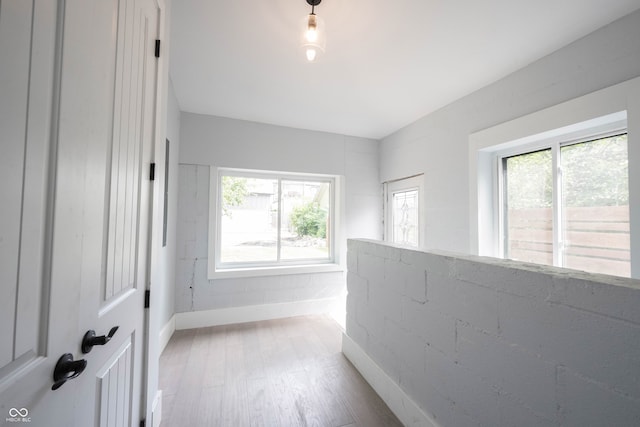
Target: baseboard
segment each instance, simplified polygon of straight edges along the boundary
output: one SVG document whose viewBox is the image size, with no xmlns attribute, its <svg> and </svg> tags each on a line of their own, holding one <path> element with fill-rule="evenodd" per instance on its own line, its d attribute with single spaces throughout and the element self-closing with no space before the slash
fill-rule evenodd
<svg viewBox="0 0 640 427">
<path fill-rule="evenodd" d="M 250 322 L 314 314 L 324 314 L 333 312 L 340 299 L 338 298 L 329 298 L 325 299 L 247 306 L 200 311 L 177 313 L 175 315 L 175 329 L 179 330 L 212 326 Z"/>
<path fill-rule="evenodd" d="M 152 420 L 151 427 L 159 427 L 161 423 L 162 419 L 162 391 L 158 390 L 154 399 L 152 407 Z"/>
<path fill-rule="evenodd" d="M 418 406 L 379 366 L 366 354 L 362 348 L 347 335 L 343 333 L 342 346 L 342 352 L 351 362 L 382 399 L 405 426 L 426 427 L 441 427 L 435 421 L 421 410 Z"/>
<path fill-rule="evenodd" d="M 159 334 L 159 354 L 162 354 L 171 337 L 176 329 L 176 315 L 174 314 L 169 320 L 162 328 Z"/>
</svg>

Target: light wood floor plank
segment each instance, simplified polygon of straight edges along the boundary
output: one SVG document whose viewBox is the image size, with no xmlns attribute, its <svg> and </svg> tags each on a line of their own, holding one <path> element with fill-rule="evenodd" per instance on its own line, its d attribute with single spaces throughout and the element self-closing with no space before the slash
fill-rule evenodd
<svg viewBox="0 0 640 427">
<path fill-rule="evenodd" d="M 300 426 L 347 427 L 402 426 L 398 420 L 341 352 L 341 328 L 328 316 L 303 316 L 292 318 L 178 331 L 172 337 L 160 359 L 160 387 L 163 391 L 163 421 L 160 427 L 197 426 L 241 427 L 296 427 Z"/>
</svg>

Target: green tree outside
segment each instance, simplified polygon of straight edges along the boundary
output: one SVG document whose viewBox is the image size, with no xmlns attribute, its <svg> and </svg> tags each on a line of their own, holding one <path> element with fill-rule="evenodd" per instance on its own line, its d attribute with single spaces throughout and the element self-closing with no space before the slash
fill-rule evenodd
<svg viewBox="0 0 640 427">
<path fill-rule="evenodd" d="M 571 207 L 618 206 L 629 205 L 628 176 L 627 134 L 592 141 L 562 146 L 560 152 L 563 206 Z M 508 201 L 508 209 L 544 208 L 552 206 L 553 194 L 552 154 L 550 149 L 505 158 L 506 172 L 505 177 Z"/>
<path fill-rule="evenodd" d="M 231 218 L 231 207 L 239 206 L 243 204 L 248 193 L 247 184 L 247 180 L 246 178 L 230 176 L 222 176 L 222 207 L 223 215 Z"/>
<path fill-rule="evenodd" d="M 295 231 L 298 236 L 308 236 L 320 238 L 326 238 L 326 230 L 327 212 L 320 207 L 319 203 L 315 202 L 311 202 L 306 204 L 295 207 L 290 214 L 290 221 Z"/>
</svg>

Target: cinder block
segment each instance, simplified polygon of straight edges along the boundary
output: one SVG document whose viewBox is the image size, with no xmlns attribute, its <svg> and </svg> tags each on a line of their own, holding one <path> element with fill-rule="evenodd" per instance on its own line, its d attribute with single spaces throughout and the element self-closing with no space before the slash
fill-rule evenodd
<svg viewBox="0 0 640 427">
<path fill-rule="evenodd" d="M 195 219 L 189 217 L 182 220 L 178 223 L 177 238 L 177 242 L 184 242 L 188 241 L 195 242 L 197 235 L 198 231 L 197 226 Z"/>
<path fill-rule="evenodd" d="M 501 335 L 507 342 L 521 346 L 531 353 L 540 355 L 544 360 L 564 366 L 573 371 L 640 399 L 640 368 L 640 345 L 640 327 L 614 319 L 573 309 L 568 307 L 500 293 L 499 298 L 500 321 Z"/>
<path fill-rule="evenodd" d="M 347 271 L 350 272 L 357 273 L 358 267 L 358 253 L 350 249 L 347 253 Z"/>
<path fill-rule="evenodd" d="M 380 281 L 384 279 L 384 265 L 385 259 L 381 257 L 371 255 L 364 253 L 358 253 L 358 269 L 357 271 L 359 276 L 368 280 L 375 280 Z"/>
<path fill-rule="evenodd" d="M 347 314 L 346 321 L 346 331 L 347 335 L 363 349 L 366 351 L 368 344 L 368 333 L 366 329 L 357 322 L 353 316 Z"/>
<path fill-rule="evenodd" d="M 241 305 L 253 305 L 263 303 L 269 304 L 291 302 L 296 300 L 294 291 L 291 289 L 266 289 L 263 294 L 263 302 L 260 302 L 260 298 L 256 296 L 261 294 L 253 292 L 242 297 L 239 301 L 256 301 L 254 302 L 248 302 L 245 304 L 238 304 Z M 307 300 L 312 299 L 311 295 L 301 295 L 299 300 Z M 310 289 L 306 292 L 312 291 Z"/>
<path fill-rule="evenodd" d="M 451 400 L 443 396 L 440 392 L 434 385 L 429 376 L 425 375 L 424 377 L 419 376 L 401 378 L 401 380 L 406 387 L 415 389 L 415 394 L 408 393 L 423 411 L 429 415 L 438 425 L 443 427 L 454 426 L 458 427 L 457 421 L 454 412 L 456 408 Z"/>
<path fill-rule="evenodd" d="M 427 273 L 424 267 L 414 266 L 405 267 L 405 283 L 404 294 L 411 299 L 420 303 L 425 303 L 427 300 Z"/>
<path fill-rule="evenodd" d="M 176 245 L 176 258 L 180 260 L 191 259 L 196 259 L 195 241 L 178 241 Z"/>
<path fill-rule="evenodd" d="M 427 347 L 426 354 L 426 376 L 431 386 L 441 395 L 452 402 L 455 412 L 452 416 L 455 420 L 462 415 L 476 421 L 478 425 L 487 426 L 497 426 L 499 421 L 499 414 L 497 402 L 498 391 L 489 384 L 483 381 L 474 373 L 468 371 L 450 357 L 434 349 Z"/>
<path fill-rule="evenodd" d="M 232 299 L 232 303 L 234 307 L 257 305 L 268 303 L 287 302 L 280 299 L 285 298 L 286 291 L 269 290 L 271 291 L 266 290 L 262 292 L 250 292 L 236 293 L 231 295 Z"/>
<path fill-rule="evenodd" d="M 429 277 L 429 304 L 435 304 L 442 312 L 469 323 L 474 327 L 494 334 L 498 333 L 497 291 L 471 283 L 438 275 Z"/>
<path fill-rule="evenodd" d="M 465 416 L 477 422 L 479 426 L 495 426 L 499 425 L 500 415 L 498 408 L 498 391 L 478 377 L 461 369 L 455 370 L 454 394 L 450 397 L 455 403 L 455 407 Z"/>
<path fill-rule="evenodd" d="M 459 378 L 457 372 L 460 368 L 453 358 L 432 347 L 427 347 L 425 353 L 425 373 L 430 387 L 434 388 L 440 395 L 450 400 L 455 404 L 453 399 L 455 388 L 455 383 Z"/>
<path fill-rule="evenodd" d="M 359 253 L 364 254 L 370 255 L 381 258 L 386 259 L 395 260 L 399 260 L 401 255 L 401 249 L 392 245 L 388 244 L 380 244 L 380 242 L 376 240 L 358 239 L 359 240 L 352 240 L 357 243 Z"/>
<path fill-rule="evenodd" d="M 347 291 L 351 294 L 366 301 L 368 300 L 368 281 L 365 279 L 350 271 L 347 274 Z"/>
<path fill-rule="evenodd" d="M 397 323 L 389 319 L 385 319 L 384 326 L 384 341 L 397 356 L 396 363 L 401 363 L 400 372 L 409 372 L 422 375 L 425 371 L 425 353 L 426 343 L 423 338 L 410 331 L 403 328 Z"/>
<path fill-rule="evenodd" d="M 496 336 L 480 332 L 468 326 L 458 324 L 457 333 L 457 358 L 461 367 L 474 374 L 504 393 L 514 397 L 522 406 L 526 407 L 548 419 L 554 419 L 556 411 L 556 365 L 526 352 L 514 345 L 510 345 Z"/>
<path fill-rule="evenodd" d="M 195 182 L 197 194 L 198 202 L 199 200 L 198 207 L 204 209 L 208 211 L 209 190 L 210 178 L 210 167 L 207 165 L 196 165 L 196 182 Z"/>
<path fill-rule="evenodd" d="M 367 353 L 383 370 L 394 382 L 399 383 L 399 366 L 397 362 L 397 357 L 386 344 L 370 334 L 369 335 Z"/>
<path fill-rule="evenodd" d="M 196 239 L 194 248 L 195 252 L 195 256 L 199 258 L 207 258 L 209 250 L 208 247 L 208 229 L 206 226 L 203 230 L 199 230 L 196 234 Z M 212 251 L 213 254 L 213 248 Z"/>
<path fill-rule="evenodd" d="M 453 357 L 455 350 L 455 318 L 441 313 L 436 305 L 431 303 L 421 304 L 405 297 L 402 301 L 402 326 L 406 329 L 414 331 L 417 335 L 423 338 L 428 346 L 431 346 Z"/>
<path fill-rule="evenodd" d="M 424 257 L 420 258 L 423 260 L 423 264 L 428 273 L 429 276 L 433 275 L 436 276 L 448 277 L 452 277 L 453 273 L 453 268 L 455 259 L 451 256 L 447 256 L 431 253 L 426 253 Z"/>
<path fill-rule="evenodd" d="M 246 287 L 236 279 L 217 279 L 212 281 L 211 282 L 211 291 L 213 295 L 228 295 L 241 292 L 246 292 Z"/>
<path fill-rule="evenodd" d="M 401 323 L 402 315 L 402 310 L 401 297 L 396 293 L 392 291 L 390 286 L 386 283 L 381 283 L 373 281 L 369 281 L 369 286 L 368 290 L 369 294 L 369 304 L 372 309 L 380 313 L 385 317 Z"/>
<path fill-rule="evenodd" d="M 361 301 L 356 301 L 356 321 L 368 331 L 370 336 L 374 337 L 380 341 L 382 341 L 384 337 L 384 318 L 383 314 L 376 310 L 371 308 L 371 306 Z"/>
<path fill-rule="evenodd" d="M 359 298 L 355 297 L 352 293 L 348 293 L 346 297 L 346 315 L 352 317 L 354 321 L 357 319 L 357 304 L 359 300 Z"/>
<path fill-rule="evenodd" d="M 461 258 L 456 260 L 454 266 L 454 277 L 464 281 L 525 297 L 540 299 L 546 299 L 551 292 L 552 288 L 549 273 L 549 267 L 545 266 L 524 265 L 515 261 L 500 260 L 500 263 L 484 261 L 480 262 Z"/>
<path fill-rule="evenodd" d="M 420 250 L 414 249 L 406 248 L 401 251 L 400 262 L 405 265 L 419 267 L 423 268 L 426 263 L 428 258 L 432 256 L 432 255 Z"/>
<path fill-rule="evenodd" d="M 558 420 L 555 414 L 550 418 L 545 417 L 525 406 L 511 395 L 504 393 L 499 393 L 498 398 L 498 404 L 500 415 L 500 427 L 540 427 L 559 426 Z"/>
<path fill-rule="evenodd" d="M 640 425 L 640 401 L 628 397 L 607 387 L 577 375 L 569 371 L 565 371 L 562 380 L 567 388 L 564 397 L 564 401 L 560 402 L 563 416 L 563 427 L 605 426 L 628 427 L 635 427 Z"/>
<path fill-rule="evenodd" d="M 623 279 L 611 277 L 605 277 L 609 283 L 604 283 L 579 277 L 573 277 L 567 274 L 552 276 L 552 291 L 549 297 L 549 301 L 584 310 L 628 321 L 640 325 L 640 280 Z M 637 287 L 628 286 L 636 282 Z M 595 277 L 605 279 L 604 275 Z"/>
</svg>

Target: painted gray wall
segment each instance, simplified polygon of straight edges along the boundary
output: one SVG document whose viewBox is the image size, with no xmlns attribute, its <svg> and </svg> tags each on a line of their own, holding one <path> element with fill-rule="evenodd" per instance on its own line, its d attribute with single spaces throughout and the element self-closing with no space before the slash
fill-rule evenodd
<svg viewBox="0 0 640 427">
<path fill-rule="evenodd" d="M 633 78 L 640 75 L 640 11 L 637 11 L 496 82 L 437 111 L 384 138 L 380 145 L 380 178 L 382 182 L 421 173 L 425 173 L 426 228 L 426 247 L 466 253 L 474 253 L 470 247 L 469 212 L 469 176 L 467 170 L 469 151 L 469 134 Z"/>
<path fill-rule="evenodd" d="M 182 112 L 180 126 L 180 162 L 175 309 L 177 313 L 184 312 L 331 298 L 343 296 L 345 291 L 345 276 L 343 272 L 287 275 L 209 280 L 207 276 L 209 207 L 209 174 L 212 167 L 223 167 L 342 175 L 345 181 L 344 236 L 349 237 L 381 238 L 381 211 L 378 169 L 378 142 L 373 140 L 283 127 Z"/>
<path fill-rule="evenodd" d="M 347 335 L 354 341 L 440 426 L 640 426 L 640 281 L 487 258 L 423 252 L 371 241 L 349 240 L 348 267 Z"/>
</svg>

